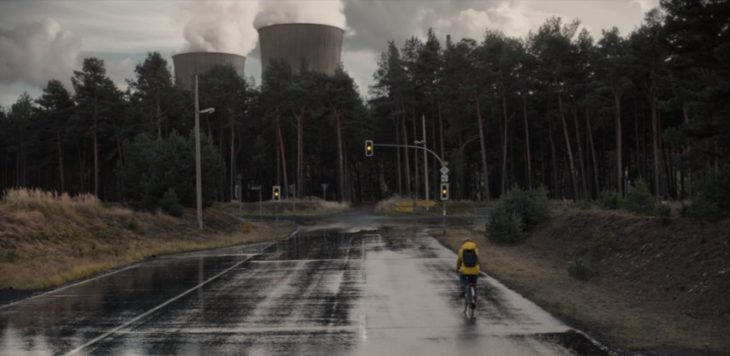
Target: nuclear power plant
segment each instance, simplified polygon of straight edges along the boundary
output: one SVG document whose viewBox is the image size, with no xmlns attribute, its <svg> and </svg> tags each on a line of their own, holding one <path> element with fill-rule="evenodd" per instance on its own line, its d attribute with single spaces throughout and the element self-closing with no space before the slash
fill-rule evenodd
<svg viewBox="0 0 730 356">
<path fill-rule="evenodd" d="M 192 91 L 194 83 L 194 75 L 203 75 L 217 65 L 230 65 L 240 77 L 244 76 L 245 57 L 237 54 L 214 52 L 187 52 L 173 55 L 175 78 L 176 83 L 185 89 Z"/>
<path fill-rule="evenodd" d="M 271 65 L 272 61 L 283 61 L 288 64 L 295 73 L 299 73 L 303 67 L 309 70 L 333 75 L 340 62 L 344 31 L 343 29 L 329 25 L 302 23 L 289 23 L 265 26 L 258 29 L 263 73 Z"/>
</svg>

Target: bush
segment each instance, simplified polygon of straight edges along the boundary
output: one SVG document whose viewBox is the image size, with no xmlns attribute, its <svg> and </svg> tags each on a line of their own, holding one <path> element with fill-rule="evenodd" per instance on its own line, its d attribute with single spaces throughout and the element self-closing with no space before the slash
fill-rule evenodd
<svg viewBox="0 0 730 356">
<path fill-rule="evenodd" d="M 667 204 L 657 204 L 655 208 L 655 212 L 654 213 L 655 215 L 660 221 L 663 225 L 668 225 L 671 221 L 671 207 Z"/>
<path fill-rule="evenodd" d="M 588 256 L 595 260 L 599 260 L 604 258 L 611 252 L 616 249 L 617 244 L 617 240 L 616 236 L 612 233 L 608 232 L 604 232 L 596 235 L 593 235 L 591 240 L 587 243 L 587 252 Z"/>
<path fill-rule="evenodd" d="M 568 262 L 568 272 L 571 277 L 577 280 L 583 281 L 587 281 L 597 275 L 597 269 L 581 258 Z"/>
<path fill-rule="evenodd" d="M 627 210 L 637 214 L 646 215 L 653 215 L 655 212 L 655 200 L 646 183 L 641 178 L 632 184 L 625 202 L 625 206 Z"/>
<path fill-rule="evenodd" d="M 694 199 L 691 205 L 682 209 L 681 213 L 682 215 L 701 222 L 716 222 L 722 219 L 726 214 L 717 203 L 712 200 L 707 198 L 704 194 L 702 194 Z"/>
<path fill-rule="evenodd" d="M 195 190 L 195 173 L 194 136 L 185 137 L 174 131 L 164 139 L 155 139 L 146 134 L 140 134 L 132 140 L 124 143 L 125 156 L 124 163 L 120 162 L 117 172 L 121 185 L 122 197 L 134 207 L 154 210 L 159 207 L 159 203 L 170 187 L 174 189 L 180 204 L 193 207 L 196 201 Z M 203 206 L 210 206 L 215 199 L 216 193 L 220 179 L 225 173 L 224 163 L 217 149 L 207 136 L 203 135 L 201 139 L 202 184 Z"/>
<path fill-rule="evenodd" d="M 181 217 L 183 214 L 183 207 L 180 203 L 174 188 L 169 188 L 160 200 L 159 203 L 160 208 L 166 213 L 173 216 L 177 217 Z"/>
<path fill-rule="evenodd" d="M 547 193 L 545 189 L 541 187 L 532 191 L 524 191 L 516 186 L 502 196 L 499 202 L 508 212 L 513 212 L 521 219 L 524 224 L 524 229 L 528 230 L 540 223 L 549 219 L 549 209 Z"/>
<path fill-rule="evenodd" d="M 495 206 L 490 213 L 490 217 L 487 226 L 487 234 L 490 239 L 504 243 L 516 243 L 522 240 L 525 236 L 525 232 L 541 222 L 546 221 L 549 217 L 549 209 L 547 193 L 542 187 L 532 191 L 525 191 L 516 187 L 505 193 Z"/>
<path fill-rule="evenodd" d="M 624 204 L 624 200 L 618 192 L 611 190 L 605 190 L 600 193 L 598 201 L 599 206 L 605 209 L 612 209 L 610 210 L 620 209 Z"/>
<path fill-rule="evenodd" d="M 522 218 L 513 211 L 508 211 L 504 206 L 500 205 L 491 211 L 489 222 L 486 227 L 487 237 L 494 241 L 507 244 L 513 244 L 521 241 L 524 237 L 524 226 Z"/>
<path fill-rule="evenodd" d="M 716 222 L 726 217 L 730 214 L 730 165 L 723 166 L 717 179 L 712 179 L 706 182 L 700 190 L 698 195 L 694 198 L 692 204 L 681 211 L 682 215 L 703 222 Z"/>
<path fill-rule="evenodd" d="M 585 199 L 581 199 L 580 201 L 579 199 L 575 205 L 578 209 L 583 210 L 588 210 L 592 208 L 593 207 L 593 203 L 589 200 Z"/>
</svg>

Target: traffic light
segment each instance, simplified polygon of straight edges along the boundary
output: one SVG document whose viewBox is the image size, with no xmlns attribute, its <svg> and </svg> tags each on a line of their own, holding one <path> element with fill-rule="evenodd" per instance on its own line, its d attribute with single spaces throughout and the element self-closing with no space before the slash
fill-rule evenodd
<svg viewBox="0 0 730 356">
<path fill-rule="evenodd" d="M 449 199 L 449 183 L 441 183 L 440 188 L 440 196 L 442 201 L 450 200 Z"/>
<path fill-rule="evenodd" d="M 365 153 L 367 157 L 372 157 L 374 153 L 374 145 L 373 140 L 365 140 Z"/>
<path fill-rule="evenodd" d="M 277 202 L 281 200 L 281 189 L 279 185 L 274 185 L 272 188 L 272 192 L 273 200 Z"/>
</svg>

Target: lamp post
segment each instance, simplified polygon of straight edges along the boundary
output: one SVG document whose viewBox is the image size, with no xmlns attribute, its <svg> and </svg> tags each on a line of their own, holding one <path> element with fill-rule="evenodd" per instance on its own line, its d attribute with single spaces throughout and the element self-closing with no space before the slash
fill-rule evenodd
<svg viewBox="0 0 730 356">
<path fill-rule="evenodd" d="M 198 76 L 197 73 L 194 77 L 195 84 L 194 97 L 195 121 L 195 152 L 196 174 L 196 205 L 198 225 L 201 231 L 204 227 L 203 223 L 202 202 L 202 181 L 201 158 L 200 126 L 200 121 L 199 116 L 201 113 L 206 114 L 214 113 L 215 109 L 211 107 L 203 110 L 199 110 L 198 81 Z"/>
</svg>

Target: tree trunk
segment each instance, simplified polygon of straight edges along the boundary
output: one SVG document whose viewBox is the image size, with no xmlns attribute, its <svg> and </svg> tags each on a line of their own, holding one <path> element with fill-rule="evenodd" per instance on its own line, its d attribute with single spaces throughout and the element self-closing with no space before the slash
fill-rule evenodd
<svg viewBox="0 0 730 356">
<path fill-rule="evenodd" d="M 57 145 L 58 157 L 59 169 L 60 187 L 60 191 L 61 193 L 65 192 L 64 170 L 63 161 L 63 156 L 61 138 L 60 134 L 57 130 Z"/>
<path fill-rule="evenodd" d="M 575 171 L 574 159 L 572 150 L 572 146 L 570 142 L 568 128 L 565 116 L 562 99 L 562 94 L 558 94 L 558 99 L 561 122 L 562 122 L 564 138 L 569 161 L 570 177 L 572 183 L 573 191 L 573 195 L 574 199 L 578 198 L 578 192 L 577 181 Z"/>
<path fill-rule="evenodd" d="M 553 187 L 552 190 L 553 197 L 561 197 L 561 186 L 558 177 L 557 154 L 553 134 L 553 130 L 552 121 L 548 115 L 548 136 L 550 145 L 551 159 L 552 170 L 551 173 L 552 177 L 551 178 Z M 546 110 L 546 114 L 550 111 Z"/>
<path fill-rule="evenodd" d="M 525 150 L 526 172 L 527 189 L 531 191 L 532 189 L 532 172 L 531 159 L 530 142 L 529 127 L 527 107 L 527 96 L 525 91 L 523 89 L 522 98 L 523 114 L 524 128 Z"/>
<path fill-rule="evenodd" d="M 653 156 L 654 170 L 653 168 L 655 196 L 657 200 L 661 198 L 660 179 L 660 168 L 659 137 L 660 127 L 659 129 L 657 110 L 657 103 L 656 92 L 654 88 L 650 88 L 650 107 L 651 115 Z"/>
<path fill-rule="evenodd" d="M 286 198 L 288 195 L 288 191 L 289 187 L 288 182 L 287 168 L 283 137 L 281 130 L 281 127 L 277 121 L 277 132 L 279 144 L 279 151 L 281 156 L 282 170 L 284 184 L 283 191 Z"/>
<path fill-rule="evenodd" d="M 584 160 L 583 148 L 582 143 L 580 137 L 580 128 L 578 118 L 578 110 L 577 106 L 574 102 L 572 108 L 573 119 L 575 127 L 575 131 L 576 143 L 578 150 L 578 157 L 580 169 L 581 179 L 581 183 L 583 198 L 588 198 L 587 182 L 587 178 L 586 167 Z"/>
<path fill-rule="evenodd" d="M 507 115 L 507 108 L 506 95 L 503 90 L 501 98 L 503 129 L 502 152 L 501 194 L 505 194 L 507 187 L 507 161 L 509 130 L 509 121 Z"/>
<path fill-rule="evenodd" d="M 478 95 L 475 96 L 478 127 L 479 134 L 480 140 L 481 150 L 482 172 L 482 183 L 484 187 L 484 193 L 481 198 L 484 200 L 489 201 L 490 197 L 489 189 L 488 172 L 486 152 L 486 147 L 484 131 L 483 126 L 483 120 Z"/>
<path fill-rule="evenodd" d="M 600 191 L 598 171 L 596 156 L 595 146 L 594 144 L 592 128 L 589 111 L 586 107 L 586 115 L 587 133 L 591 155 L 593 175 L 594 186 L 593 193 L 594 198 L 597 197 Z"/>
<path fill-rule="evenodd" d="M 99 178 L 98 155 L 98 144 L 97 121 L 97 99 L 98 98 L 94 97 L 93 104 L 92 121 L 93 119 L 93 133 L 94 167 L 94 195 L 98 198 Z"/>
<path fill-rule="evenodd" d="M 161 134 L 162 128 L 162 124 L 161 111 L 159 94 L 157 92 L 155 95 L 155 111 L 156 117 L 157 133 L 158 139 L 161 139 L 162 133 Z"/>
<path fill-rule="evenodd" d="M 294 196 L 298 198 L 301 197 L 301 191 L 303 186 L 302 182 L 303 178 L 303 135 L 302 118 L 304 114 L 304 110 L 303 108 L 298 112 L 293 112 L 296 119 L 297 142 L 297 146 L 296 181 L 296 188 L 294 194 Z"/>
<path fill-rule="evenodd" d="M 402 178 L 401 155 L 401 151 L 398 147 L 396 150 L 397 158 L 397 174 L 398 194 L 402 196 L 403 193 L 402 188 Z M 398 119 L 394 120 L 395 130 L 395 140 L 396 144 L 400 144 L 400 131 Z"/>
<path fill-rule="evenodd" d="M 333 109 L 336 123 L 337 138 L 338 158 L 339 185 L 340 197 L 340 202 L 344 202 L 342 198 L 344 194 L 345 190 L 344 177 L 344 163 L 343 146 L 341 130 L 341 119 L 340 114 L 337 109 Z"/>
<path fill-rule="evenodd" d="M 621 105 L 620 101 L 621 97 L 620 89 L 613 87 L 614 105 L 614 116 L 616 136 L 616 153 L 617 183 L 618 193 L 622 196 L 624 195 L 623 172 L 623 164 L 622 141 Z"/>
<path fill-rule="evenodd" d="M 235 134 L 234 119 L 231 113 L 230 124 L 231 128 L 230 129 L 230 188 L 231 200 L 233 200 L 235 196 L 235 185 L 234 181 L 236 172 L 235 165 Z M 241 191 L 240 193 L 242 196 L 242 187 L 240 187 Z"/>
</svg>

